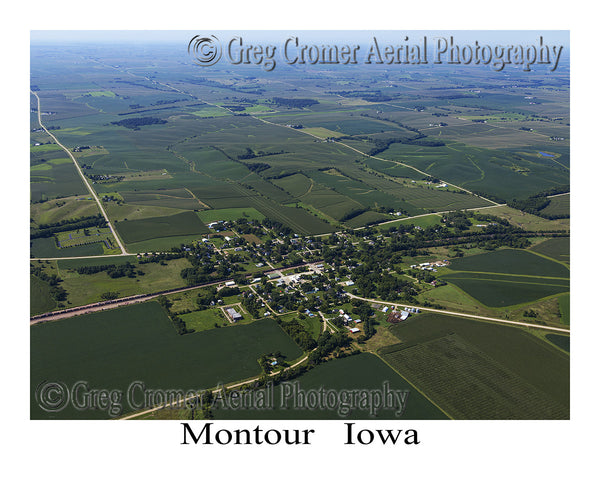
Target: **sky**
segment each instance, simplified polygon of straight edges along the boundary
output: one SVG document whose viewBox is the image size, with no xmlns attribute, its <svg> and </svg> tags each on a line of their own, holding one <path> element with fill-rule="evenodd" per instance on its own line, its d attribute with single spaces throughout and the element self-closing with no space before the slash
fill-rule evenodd
<svg viewBox="0 0 600 480">
<path fill-rule="evenodd" d="M 189 30 L 31 30 L 30 39 L 32 44 L 69 43 L 175 43 L 186 42 L 195 35 L 202 34 L 227 37 L 244 34 L 258 41 L 282 41 L 290 35 L 302 35 L 302 39 L 324 42 L 352 42 L 369 41 L 374 34 L 381 38 L 388 38 L 392 41 L 403 41 L 405 35 L 414 38 L 441 36 L 447 37 L 452 36 L 458 41 L 477 41 L 495 45 L 524 44 L 537 42 L 540 36 L 544 37 L 545 43 L 569 47 L 569 30 L 447 30 L 443 31 L 405 30 L 399 29 L 395 31 L 385 30 L 281 30 L 205 30 Z"/>
</svg>

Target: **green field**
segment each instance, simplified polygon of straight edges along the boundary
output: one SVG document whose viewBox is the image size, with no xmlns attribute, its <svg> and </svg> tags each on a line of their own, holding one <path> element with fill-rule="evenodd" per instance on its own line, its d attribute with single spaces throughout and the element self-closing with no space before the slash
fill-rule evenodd
<svg viewBox="0 0 600 480">
<path fill-rule="evenodd" d="M 551 215 L 570 216 L 570 195 L 562 195 L 560 196 L 550 198 L 550 204 L 543 209 L 540 213 L 544 215 Z"/>
<path fill-rule="evenodd" d="M 506 275 L 494 275 L 475 273 L 451 273 L 441 277 L 446 281 L 455 285 L 480 302 L 490 307 L 497 308 L 531 302 L 546 297 L 570 291 L 569 279 L 550 279 L 541 277 L 536 278 Z"/>
<path fill-rule="evenodd" d="M 50 311 L 56 308 L 56 302 L 50 295 L 50 286 L 45 282 L 33 275 L 30 275 L 30 315 L 35 315 Z"/>
<path fill-rule="evenodd" d="M 195 235 L 199 236 L 209 231 L 194 212 L 184 212 L 179 214 L 163 217 L 154 217 L 137 220 L 128 220 L 119 222 L 115 225 L 121 237 L 127 244 L 131 244 L 158 238 Z"/>
<path fill-rule="evenodd" d="M 124 259 L 134 265 L 137 272 L 144 273 L 133 278 L 127 276 L 112 278 L 105 272 L 90 274 L 79 274 L 75 270 L 82 263 L 70 263 L 66 269 L 64 262 L 59 262 L 60 276 L 64 281 L 60 284 L 69 293 L 68 300 L 73 305 L 81 305 L 101 301 L 101 295 L 106 292 L 118 292 L 120 297 L 166 290 L 181 287 L 186 285 L 180 274 L 182 269 L 190 266 L 189 261 L 185 258 L 176 259 L 167 261 L 164 265 L 160 263 L 150 263 L 140 264 L 135 257 L 128 256 L 124 257 L 114 257 L 115 261 L 110 258 L 106 258 L 100 263 L 93 262 L 92 265 L 99 265 L 118 264 Z"/>
<path fill-rule="evenodd" d="M 366 353 L 340 359 L 336 359 L 317 366 L 291 382 L 297 382 L 301 390 L 335 390 L 339 392 L 346 390 L 362 390 L 366 389 L 381 390 L 384 382 L 389 382 L 389 389 L 409 391 L 404 413 L 398 417 L 393 409 L 383 409 L 373 418 L 366 409 L 358 408 L 345 415 L 338 413 L 337 404 L 331 408 L 302 409 L 294 408 L 291 400 L 286 403 L 287 409 L 279 408 L 285 393 L 280 385 L 273 389 L 274 408 L 251 411 L 247 409 L 215 409 L 215 419 L 330 419 L 334 420 L 351 419 L 443 419 L 448 418 L 441 411 L 375 355 Z"/>
<path fill-rule="evenodd" d="M 132 381 L 143 381 L 148 388 L 197 390 L 260 374 L 260 368 L 257 359 L 262 354 L 279 350 L 290 360 L 300 357 L 301 351 L 273 320 L 267 319 L 250 324 L 178 336 L 167 316 L 156 302 L 148 302 L 103 312 L 95 313 L 31 327 L 31 418 L 108 418 L 107 412 L 98 410 L 79 412 L 70 407 L 52 415 L 43 411 L 35 403 L 35 389 L 43 381 L 63 382 L 70 387 L 79 380 L 87 381 L 90 388 L 126 391 Z M 123 412 L 131 411 L 123 395 Z"/>
<path fill-rule="evenodd" d="M 559 237 L 557 238 L 550 238 L 530 248 L 529 250 L 549 257 L 562 262 L 569 263 L 570 255 L 570 237 Z"/>
<path fill-rule="evenodd" d="M 31 242 L 31 256 L 39 258 L 66 257 L 102 255 L 104 250 L 103 251 L 102 243 L 93 243 L 65 248 L 58 248 L 53 237 L 43 238 L 33 239 Z"/>
<path fill-rule="evenodd" d="M 219 309 L 208 309 L 204 310 L 196 311 L 180 315 L 180 318 L 185 322 L 188 329 L 192 329 L 198 332 L 215 328 L 215 323 L 219 326 L 228 325 L 229 323 Z"/>
<path fill-rule="evenodd" d="M 569 357 L 539 338 L 517 328 L 474 321 L 445 315 L 422 313 L 389 329 L 402 343 L 383 348 L 380 352 L 390 364 L 454 418 L 477 419 L 512 419 L 569 418 Z"/>
<path fill-rule="evenodd" d="M 221 221 L 231 221 L 243 218 L 250 220 L 261 220 L 266 217 L 254 208 L 245 208 L 241 207 L 239 208 L 220 209 L 212 210 L 206 210 L 198 213 L 198 215 L 203 222 L 207 224 L 209 223 Z"/>
<path fill-rule="evenodd" d="M 488 253 L 457 258 L 452 260 L 449 269 L 456 271 L 464 271 L 498 273 L 517 275 L 524 275 L 569 278 L 569 271 L 564 265 L 544 258 L 526 251 L 513 249 L 502 249 Z"/>
<path fill-rule="evenodd" d="M 567 295 L 562 295 L 558 297 L 560 313 L 561 317 L 561 323 L 568 325 L 570 324 L 570 294 L 565 294 Z"/>
<path fill-rule="evenodd" d="M 504 249 L 487 253 L 458 258 L 452 260 L 449 268 L 444 270 L 440 278 L 455 285 L 484 305 L 495 308 L 510 306 L 534 301 L 546 297 L 569 291 L 570 287 L 569 276 L 569 271 L 564 265 L 524 250 Z"/>
</svg>

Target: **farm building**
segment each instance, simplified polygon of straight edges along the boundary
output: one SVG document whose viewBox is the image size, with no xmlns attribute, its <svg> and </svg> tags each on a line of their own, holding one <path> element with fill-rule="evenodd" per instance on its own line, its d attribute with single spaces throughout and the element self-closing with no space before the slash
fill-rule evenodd
<svg viewBox="0 0 600 480">
<path fill-rule="evenodd" d="M 387 321 L 390 323 L 398 323 L 405 320 L 409 317 L 410 313 L 407 311 L 399 311 L 401 312 L 392 311 L 388 316 Z"/>
<path fill-rule="evenodd" d="M 356 333 L 360 331 L 360 329 L 358 328 L 350 328 L 350 332 L 352 333 Z"/>
<path fill-rule="evenodd" d="M 242 319 L 242 315 L 239 313 L 233 308 L 228 308 L 225 310 L 227 314 L 231 318 L 233 322 L 235 322 L 241 319 Z"/>
<path fill-rule="evenodd" d="M 225 281 L 225 286 L 227 287 L 231 287 L 235 286 L 235 281 L 227 281 L 226 283 Z"/>
</svg>

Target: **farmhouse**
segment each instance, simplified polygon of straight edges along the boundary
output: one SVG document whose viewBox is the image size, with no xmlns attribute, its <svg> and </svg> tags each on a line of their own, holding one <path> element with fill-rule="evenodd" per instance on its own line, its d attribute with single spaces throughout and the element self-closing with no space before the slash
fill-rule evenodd
<svg viewBox="0 0 600 480">
<path fill-rule="evenodd" d="M 242 315 L 235 310 L 234 308 L 230 307 L 225 310 L 233 322 L 237 322 L 238 320 L 242 319 Z"/>
</svg>

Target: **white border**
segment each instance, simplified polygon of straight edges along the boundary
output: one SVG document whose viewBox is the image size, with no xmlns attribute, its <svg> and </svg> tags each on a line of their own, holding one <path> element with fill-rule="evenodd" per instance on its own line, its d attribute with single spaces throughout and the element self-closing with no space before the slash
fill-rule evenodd
<svg viewBox="0 0 600 480">
<path fill-rule="evenodd" d="M 220 2 L 216 6 L 198 2 L 126 2 L 110 0 L 101 2 L 62 1 L 42 2 L 38 0 L 20 3 L 16 16 L 5 7 L 3 42 L 7 55 L 3 59 L 3 122 L 5 177 L 2 201 L 4 217 L 5 291 L 5 325 L 9 325 L 3 341 L 4 417 L 9 420 L 5 436 L 11 446 L 4 459 L 20 471 L 48 478 L 102 477 L 109 475 L 160 478 L 182 475 L 241 475 L 252 478 L 282 477 L 291 478 L 332 475 L 337 478 L 420 475 L 430 479 L 434 474 L 447 478 L 524 478 L 527 473 L 546 478 L 564 478 L 591 462 L 597 393 L 594 350 L 596 345 L 598 319 L 584 298 L 593 298 L 594 268 L 586 279 L 582 264 L 595 260 L 596 236 L 588 236 L 595 222 L 592 180 L 599 178 L 591 139 L 596 138 L 595 118 L 587 115 L 598 90 L 591 67 L 596 64 L 591 13 L 576 9 L 576 5 L 553 1 L 539 2 L 505 1 L 500 3 L 464 2 L 327 2 L 307 0 L 300 2 Z M 27 301 L 28 215 L 27 131 L 21 127 L 27 124 L 29 29 L 195 29 L 238 29 L 330 29 L 425 30 L 480 29 L 571 30 L 572 72 L 572 171 L 573 253 L 572 324 L 574 330 L 572 366 L 572 421 L 561 422 L 401 422 L 401 428 L 417 427 L 423 443 L 416 447 L 343 447 L 340 422 L 291 422 L 328 432 L 317 436 L 312 447 L 225 448 L 181 446 L 181 426 L 175 422 L 29 422 L 28 324 L 26 320 Z M 258 422 L 235 422 L 235 426 L 254 426 Z M 389 422 L 367 422 L 373 428 L 379 423 L 389 429 Z M 278 422 L 259 422 L 265 427 Z M 23 164 L 12 169 L 17 160 Z"/>
</svg>

